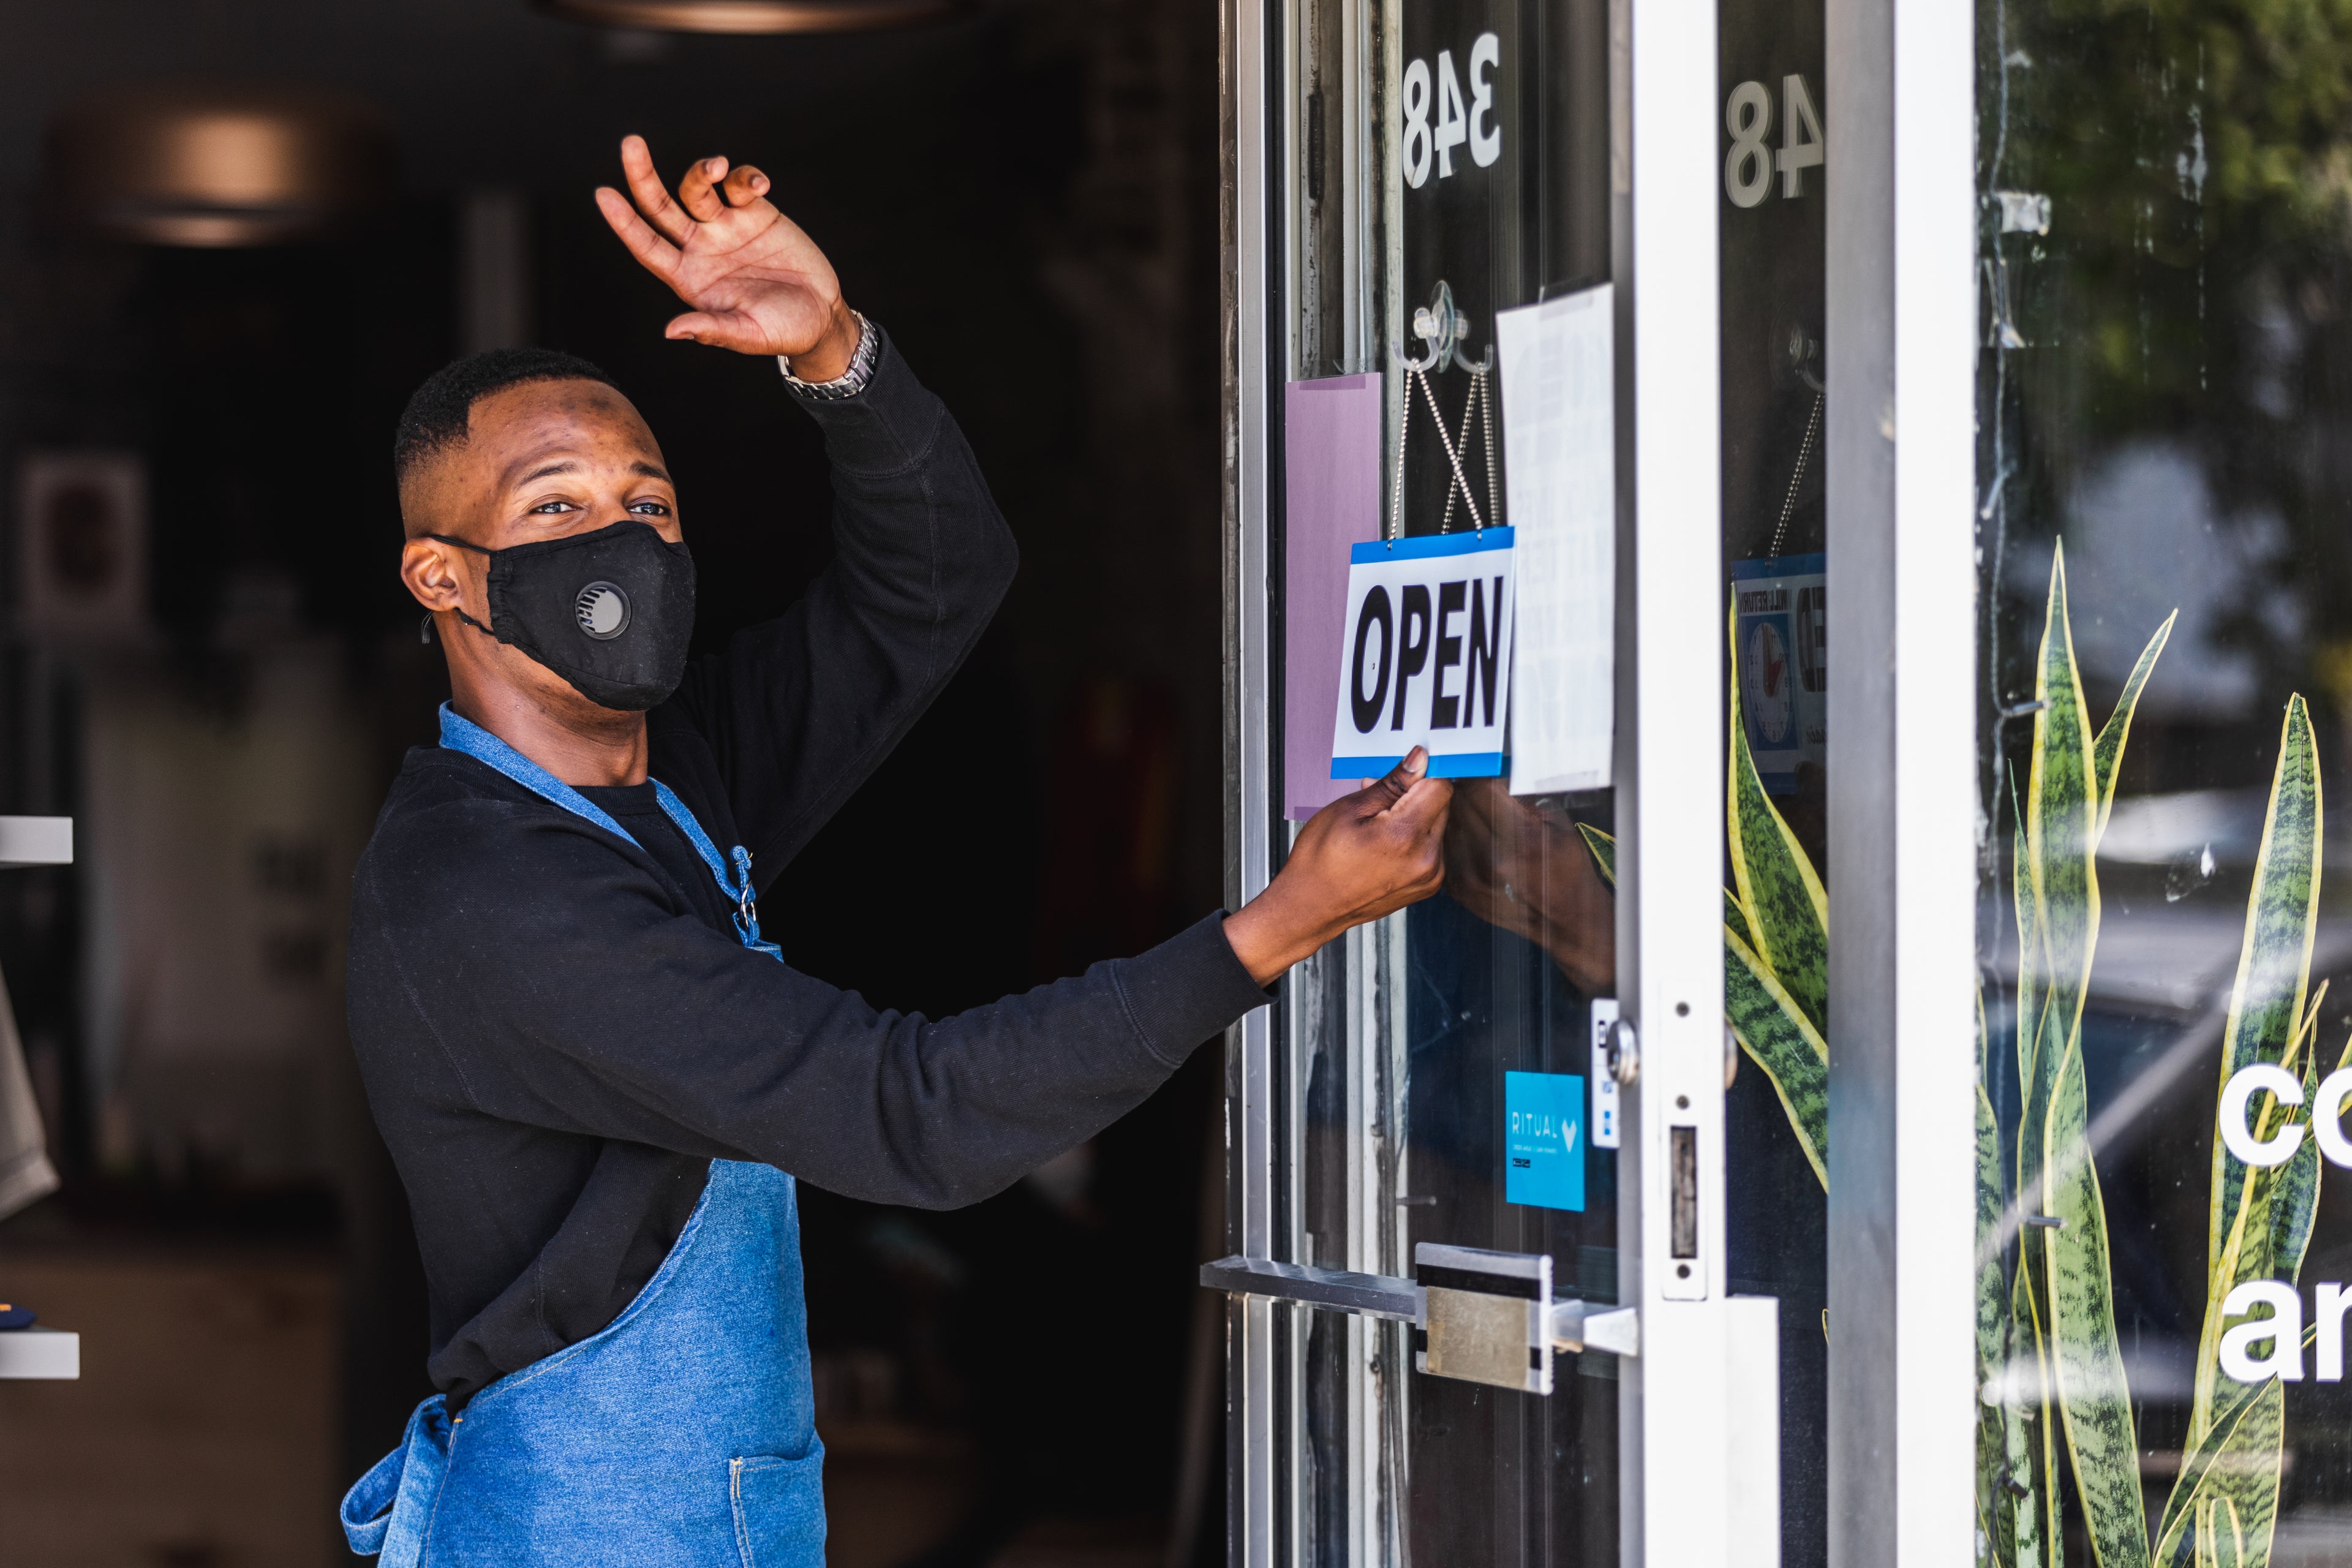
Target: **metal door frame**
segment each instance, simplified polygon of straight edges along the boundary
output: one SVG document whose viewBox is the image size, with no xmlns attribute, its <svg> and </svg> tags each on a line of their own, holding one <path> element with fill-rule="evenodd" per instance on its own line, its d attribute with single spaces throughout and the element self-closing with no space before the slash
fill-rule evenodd
<svg viewBox="0 0 2352 1568">
<path fill-rule="evenodd" d="M 1975 958 L 1977 722 L 1975 8 L 1927 0 L 1826 0 L 1828 168 L 1826 363 L 1827 582 L 1838 645 L 1828 698 L 1829 895 L 1837 933 L 1830 948 L 1829 1321 L 1829 1563 L 1835 1568 L 1958 1568 L 1974 1562 Z"/>
<path fill-rule="evenodd" d="M 1715 0 L 1620 0 L 1612 16 L 1612 221 L 1620 343 L 1619 736 L 1617 760 L 1621 1006 L 1639 1042 L 1640 1077 L 1627 1089 L 1620 1169 L 1620 1300 L 1639 1309 L 1643 1353 L 1621 1363 L 1621 1536 L 1624 1563 L 1777 1563 L 1778 1528 L 1753 1529 L 1764 1508 L 1777 1520 L 1777 1405 L 1746 1373 L 1772 1353 L 1731 1355 L 1734 1335 L 1751 1346 L 1758 1316 L 1731 1305 L 1724 1260 L 1722 967 L 1719 849 L 1713 833 L 1642 833 L 1642 822 L 1719 823 L 1723 817 L 1719 485 Z M 1234 908 L 1266 885 L 1281 831 L 1271 769 L 1279 748 L 1270 507 L 1279 479 L 1276 430 L 1288 342 L 1278 300 L 1295 279 L 1285 187 L 1287 79 L 1283 0 L 1226 0 L 1221 10 L 1226 498 L 1227 896 Z M 1297 1357 L 1290 1340 L 1300 1306 L 1258 1294 L 1233 1294 L 1228 1300 L 1228 1561 L 1237 1568 L 1276 1568 L 1297 1561 L 1297 1477 L 1289 1454 Z M 1253 1014 L 1227 1039 L 1228 1246 L 1243 1258 L 1290 1265 L 1297 1176 L 1280 1047 L 1293 1025 L 1276 1009 Z M 1688 1277 L 1641 1262 L 1667 1257 L 1666 1161 L 1643 1153 L 1665 1147 L 1670 1125 L 1696 1129 L 1701 1166 L 1701 1254 Z M 1396 941 L 1393 928 L 1352 938 L 1360 957 Z"/>
</svg>

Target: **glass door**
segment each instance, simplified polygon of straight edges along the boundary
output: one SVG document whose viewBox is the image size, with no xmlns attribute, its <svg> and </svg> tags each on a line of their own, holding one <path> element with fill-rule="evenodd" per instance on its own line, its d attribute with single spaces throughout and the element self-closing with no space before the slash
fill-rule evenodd
<svg viewBox="0 0 2352 1568">
<path fill-rule="evenodd" d="M 1750 1020 L 1726 1016 L 1727 637 L 1733 588 L 1723 539 L 1717 226 L 1725 198 L 1711 0 L 1270 0 L 1229 13 L 1234 579 L 1233 897 L 1263 886 L 1301 820 L 1354 784 L 1328 780 L 1336 684 L 1305 677 L 1341 635 L 1332 584 L 1354 545 L 1543 529 L 1545 517 L 1515 515 L 1507 449 L 1513 392 L 1496 353 L 1501 312 L 1554 304 L 1596 312 L 1615 522 L 1604 530 L 1601 657 L 1616 724 L 1591 776 L 1537 780 L 1465 766 L 1455 784 L 1444 893 L 1335 943 L 1286 978 L 1278 1007 L 1235 1030 L 1229 1068 L 1230 1255 L 1202 1277 L 1229 1294 L 1231 1560 L 1248 1564 L 1780 1563 L 1782 1341 L 1819 1340 L 1819 1178 L 1786 1101 L 1822 1089 L 1739 1070 Z M 1521 679 L 1512 723 L 1557 693 Z M 1726 1123 L 1727 1085 L 1759 1135 Z M 1729 1160 L 1757 1186 L 1727 1203 Z M 1805 1321 L 1783 1320 L 1773 1294 L 1788 1286 Z"/>
</svg>

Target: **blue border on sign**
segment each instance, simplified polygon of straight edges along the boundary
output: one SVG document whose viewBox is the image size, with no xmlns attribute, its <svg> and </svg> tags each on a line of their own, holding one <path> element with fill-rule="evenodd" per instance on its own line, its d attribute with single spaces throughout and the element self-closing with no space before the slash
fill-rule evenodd
<svg viewBox="0 0 2352 1568">
<path fill-rule="evenodd" d="M 1509 764 L 1508 753 L 1499 752 L 1432 754 L 1426 776 L 1437 778 L 1463 778 L 1499 776 L 1507 771 Z M 1382 757 L 1349 756 L 1333 758 L 1331 780 L 1379 779 L 1402 763 L 1402 753 Z"/>
<path fill-rule="evenodd" d="M 1816 553 L 1739 561 L 1733 563 L 1730 576 L 1735 581 L 1825 573 L 1826 553 Z"/>
<path fill-rule="evenodd" d="M 1360 542 L 1351 547 L 1350 564 L 1361 564 L 1385 561 L 1453 555 L 1513 548 L 1516 530 L 1511 526 L 1501 526 L 1466 533 L 1415 536 L 1386 541 Z"/>
</svg>

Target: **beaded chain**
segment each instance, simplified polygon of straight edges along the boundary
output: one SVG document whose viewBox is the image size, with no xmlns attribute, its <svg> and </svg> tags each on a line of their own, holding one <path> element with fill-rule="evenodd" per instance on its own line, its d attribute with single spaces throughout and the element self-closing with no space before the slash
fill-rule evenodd
<svg viewBox="0 0 2352 1568">
<path fill-rule="evenodd" d="M 1400 424 L 1400 437 L 1391 511 L 1383 539 L 1391 543 L 1401 535 L 1402 497 L 1413 387 L 1419 385 L 1451 466 L 1454 482 L 1447 491 L 1446 508 L 1439 531 L 1449 531 L 1454 497 L 1458 491 L 1472 518 L 1475 529 L 1482 531 L 1486 526 L 1465 476 L 1455 441 L 1448 432 L 1423 367 L 1405 362 L 1407 384 Z M 1491 368 L 1491 353 L 1487 363 L 1468 367 L 1472 376 L 1470 401 L 1464 415 L 1463 441 L 1466 444 L 1474 411 L 1484 412 L 1487 405 L 1486 378 Z M 1490 510 L 1496 510 L 1492 419 L 1490 413 L 1480 422 L 1485 431 Z"/>
</svg>

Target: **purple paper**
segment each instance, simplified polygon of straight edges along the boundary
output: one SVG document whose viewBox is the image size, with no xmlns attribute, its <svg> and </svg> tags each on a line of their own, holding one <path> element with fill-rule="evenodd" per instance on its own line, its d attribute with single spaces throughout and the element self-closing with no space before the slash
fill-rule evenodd
<svg viewBox="0 0 2352 1568">
<path fill-rule="evenodd" d="M 1383 395 L 1378 374 L 1288 383 L 1286 387 L 1285 730 L 1284 745 L 1286 816 L 1300 821 L 1358 786 L 1328 778 L 1338 702 L 1350 545 L 1380 537 Z"/>
</svg>

